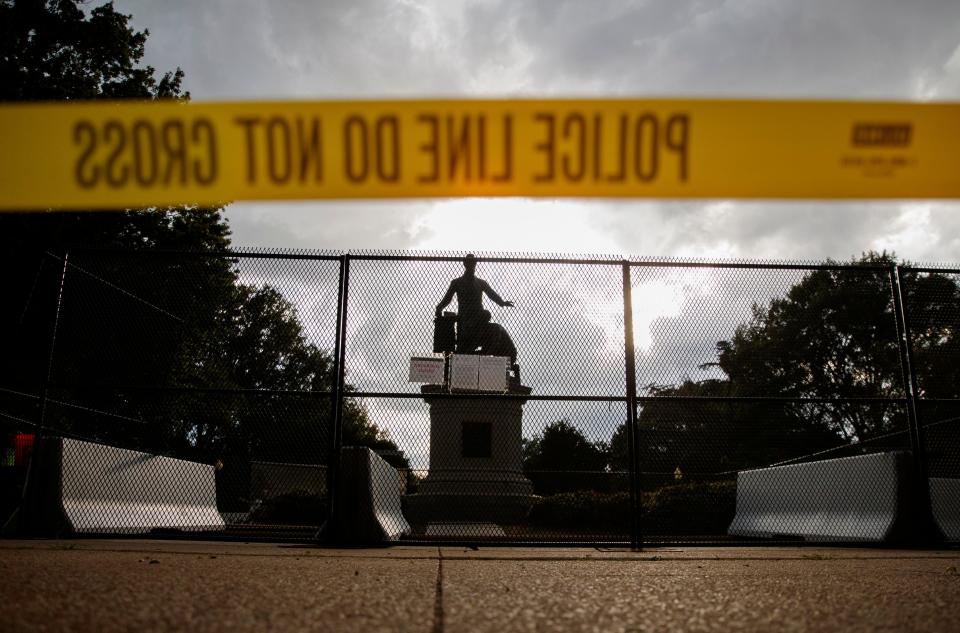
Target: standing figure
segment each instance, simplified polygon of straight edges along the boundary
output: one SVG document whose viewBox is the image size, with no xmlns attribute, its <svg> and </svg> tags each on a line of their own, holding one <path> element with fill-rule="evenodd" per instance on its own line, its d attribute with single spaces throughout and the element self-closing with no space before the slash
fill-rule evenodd
<svg viewBox="0 0 960 633">
<path fill-rule="evenodd" d="M 511 362 L 516 363 L 516 352 L 503 327 L 490 323 L 490 313 L 483 308 L 482 295 L 486 294 L 489 298 L 501 307 L 514 307 L 513 302 L 502 299 L 490 286 L 486 281 L 475 276 L 476 260 L 474 254 L 468 254 L 463 261 L 465 271 L 462 276 L 452 280 L 446 293 L 436 308 L 435 315 L 439 320 L 443 310 L 456 295 L 459 308 L 457 319 L 457 335 L 456 352 L 469 354 L 475 353 L 479 347 L 485 354 L 492 354 L 491 346 L 500 349 L 508 345 L 512 349 Z M 497 336 L 505 336 L 509 344 L 500 341 L 494 342 L 489 335 L 493 330 L 497 330 Z"/>
</svg>

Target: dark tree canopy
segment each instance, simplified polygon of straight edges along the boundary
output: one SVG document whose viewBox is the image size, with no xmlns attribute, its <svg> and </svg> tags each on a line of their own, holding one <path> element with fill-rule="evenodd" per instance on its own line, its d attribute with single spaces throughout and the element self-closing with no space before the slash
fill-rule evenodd
<svg viewBox="0 0 960 633">
<path fill-rule="evenodd" d="M 157 78 L 155 69 L 141 64 L 148 31 L 135 31 L 129 24 L 130 16 L 116 12 L 111 2 L 92 8 L 87 15 L 79 2 L 72 0 L 0 0 L 0 101 L 94 100 L 99 99 L 188 99 L 190 95 L 182 90 L 183 71 L 178 68 Z M 218 209 L 175 208 L 123 213 L 96 213 L 0 214 L 0 244 L 4 251 L 45 249 L 60 252 L 77 246 L 221 249 L 229 245 L 229 230 Z"/>
<path fill-rule="evenodd" d="M 698 382 L 688 380 L 676 386 L 653 387 L 649 395 L 665 397 L 662 401 L 648 401 L 643 404 L 638 417 L 638 459 L 647 483 L 667 483 L 675 480 L 675 472 L 679 467 L 681 476 L 724 473 L 748 467 L 765 466 L 806 453 L 812 453 L 836 446 L 842 442 L 837 433 L 781 403 L 715 400 L 710 398 L 725 398 L 731 395 L 730 383 L 725 380 L 709 380 Z M 611 441 L 611 466 L 618 470 L 627 470 L 629 457 L 626 426 L 619 426 Z"/>
<path fill-rule="evenodd" d="M 575 471 L 604 471 L 607 464 L 606 446 L 601 442 L 590 442 L 579 429 L 574 426 L 567 420 L 563 419 L 549 424 L 544 428 L 543 432 L 529 440 L 524 440 L 522 450 L 524 468 L 532 470 Z"/>
<path fill-rule="evenodd" d="M 773 300 L 767 307 L 755 306 L 752 321 L 738 327 L 732 339 L 717 343 L 719 367 L 728 375 L 732 395 L 769 395 L 790 397 L 849 398 L 902 397 L 903 389 L 892 292 L 888 269 L 824 269 L 811 272 L 782 298 Z M 861 405 L 826 403 L 812 407 L 802 407 L 796 414 L 807 416 L 849 438 L 865 439 L 903 424 L 900 408 L 884 403 Z M 893 255 L 870 253 L 853 264 L 892 266 L 895 262 Z"/>
<path fill-rule="evenodd" d="M 770 464 L 854 442 L 868 442 L 870 446 L 907 448 L 905 408 L 895 400 L 905 395 L 889 269 L 898 262 L 893 254 L 870 252 L 851 262 L 853 267 L 814 269 L 782 296 L 765 305 L 754 305 L 751 320 L 738 326 L 730 339 L 717 343 L 717 360 L 707 364 L 718 366 L 727 377 L 652 388 L 651 395 L 670 397 L 644 404 L 638 417 L 641 469 L 668 477 L 677 466 L 685 473 L 718 473 Z M 923 397 L 956 399 L 960 393 L 960 368 L 955 361 L 960 348 L 957 332 L 960 313 L 960 287 L 955 276 L 903 270 L 901 284 L 913 331 L 915 364 Z M 624 469 L 627 457 L 626 430 L 622 426 L 611 440 L 612 466 Z M 824 401 L 717 401 L 717 397 L 820 398 Z"/>
<path fill-rule="evenodd" d="M 111 2 L 92 8 L 87 15 L 75 0 L 0 0 L 0 98 L 4 101 L 66 100 L 189 97 L 180 90 L 183 73 L 180 69 L 165 73 L 158 81 L 153 67 L 140 65 L 149 31 L 134 31 L 129 25 L 131 16 L 118 13 Z"/>
<path fill-rule="evenodd" d="M 811 272 L 782 298 L 774 300 L 766 307 L 755 306 L 753 319 L 737 329 L 731 340 L 717 343 L 718 365 L 728 375 L 731 395 L 764 395 L 831 398 L 897 398 L 905 395 L 889 269 L 898 262 L 893 254 L 869 252 L 852 264 L 884 267 L 878 269 L 826 269 Z M 918 375 L 927 397 L 957 397 L 960 369 L 948 359 L 956 358 L 958 289 L 956 280 L 938 273 L 918 273 L 907 270 L 900 281 L 911 322 Z M 794 412 L 849 439 L 863 440 L 904 428 L 905 415 L 901 405 L 890 403 L 853 404 L 840 402 L 801 407 Z"/>
<path fill-rule="evenodd" d="M 0 264 L 5 272 L 5 309 L 0 310 L 0 329 L 8 338 L 6 362 L 0 363 L 0 385 L 27 394 L 39 394 L 46 376 L 48 352 L 54 323 L 65 254 L 78 248 L 163 249 L 197 251 L 220 251 L 230 247 L 229 228 L 219 209 L 173 208 L 109 212 L 0 213 Z M 0 101 L 18 101 L 123 98 L 187 98 L 181 91 L 182 72 L 178 69 L 156 80 L 154 69 L 140 64 L 147 32 L 137 32 L 129 26 L 129 17 L 116 12 L 111 3 L 89 9 L 74 1 L 0 0 Z M 213 295 L 225 293 L 235 280 L 228 261 L 208 261 L 202 274 L 203 285 L 194 293 L 200 305 L 212 306 Z M 132 286 L 127 290 L 161 299 L 158 286 L 169 286 L 176 278 L 174 269 L 167 269 L 152 279 L 123 279 Z M 24 401 L 3 402 L 8 407 L 32 420 L 34 412 L 23 410 Z M 117 339 L 130 341 L 128 326 L 117 331 Z M 126 265 L 116 264 L 116 272 L 121 274 Z M 109 280 L 111 270 L 103 270 Z M 108 374 L 108 367 L 97 369 Z"/>
<path fill-rule="evenodd" d="M 576 426 L 563 419 L 547 425 L 541 433 L 528 440 L 524 438 L 522 448 L 522 461 L 525 473 L 533 481 L 537 494 L 546 494 L 585 489 L 606 489 L 611 484 L 607 473 L 608 457 L 608 446 L 602 442 L 590 442 Z"/>
</svg>

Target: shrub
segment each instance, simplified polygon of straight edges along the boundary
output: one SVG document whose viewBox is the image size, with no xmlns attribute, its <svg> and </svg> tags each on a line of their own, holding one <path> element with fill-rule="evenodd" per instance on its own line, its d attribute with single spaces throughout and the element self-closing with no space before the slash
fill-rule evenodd
<svg viewBox="0 0 960 633">
<path fill-rule="evenodd" d="M 325 497 L 303 491 L 296 491 L 267 499 L 251 513 L 249 521 L 255 523 L 314 526 L 322 524 L 327 516 L 327 501 Z"/>
<path fill-rule="evenodd" d="M 736 486 L 735 481 L 723 481 L 719 482 L 697 482 L 665 486 L 642 495 L 642 518 L 644 522 L 643 530 L 645 534 L 681 535 L 712 535 L 725 534 L 735 512 Z"/>
<path fill-rule="evenodd" d="M 589 528 L 610 531 L 622 530 L 627 526 L 629 519 L 629 493 L 599 493 L 591 490 L 558 494 L 538 499 L 531 510 L 530 521 L 533 525 L 568 528 Z"/>
<path fill-rule="evenodd" d="M 568 493 L 593 491 L 602 493 L 613 492 L 623 492 L 627 490 L 628 480 L 625 474 L 600 471 L 537 471 L 527 470 L 524 474 L 533 483 L 535 494 L 546 496 Z"/>
<path fill-rule="evenodd" d="M 724 534 L 734 515 L 736 491 L 735 481 L 725 482 L 697 482 L 665 486 L 651 492 L 643 493 L 641 499 L 641 516 L 644 534 L 663 535 L 711 535 Z M 627 532 L 630 519 L 630 498 L 627 492 L 602 493 L 593 491 L 579 491 L 543 497 L 537 500 L 531 510 L 529 521 L 532 526 L 572 529 L 588 529 L 606 532 Z"/>
</svg>

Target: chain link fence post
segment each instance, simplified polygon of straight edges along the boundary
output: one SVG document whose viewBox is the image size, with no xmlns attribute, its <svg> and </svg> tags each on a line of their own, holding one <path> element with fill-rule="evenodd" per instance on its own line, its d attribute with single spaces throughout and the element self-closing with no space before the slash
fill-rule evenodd
<svg viewBox="0 0 960 633">
<path fill-rule="evenodd" d="M 64 253 L 59 286 L 57 286 L 57 298 L 55 306 L 49 346 L 47 367 L 42 377 L 41 390 L 38 405 L 37 422 L 35 426 L 32 450 L 23 486 L 18 524 L 18 531 L 21 535 L 30 536 L 36 535 L 41 528 L 38 522 L 38 510 L 35 503 L 38 495 L 34 493 L 38 490 L 40 473 L 38 466 L 42 450 L 42 438 L 44 433 L 49 387 L 54 365 L 54 357 L 70 253 Z"/>
<path fill-rule="evenodd" d="M 329 453 L 327 465 L 327 505 L 328 509 L 326 526 L 327 530 L 326 536 L 328 540 L 333 537 L 332 529 L 335 524 L 335 514 L 341 510 L 337 506 L 337 493 L 339 482 L 340 449 L 342 444 L 343 406 L 345 383 L 345 356 L 348 303 L 350 254 L 344 254 L 339 259 L 338 293 L 331 393 L 331 407 L 329 441 Z"/>
<path fill-rule="evenodd" d="M 912 457 L 916 502 L 917 532 L 914 537 L 918 540 L 918 545 L 925 545 L 939 539 L 938 529 L 934 526 L 930 494 L 928 465 L 926 460 L 924 435 L 917 405 L 919 394 L 918 382 L 914 362 L 909 310 L 908 304 L 905 300 L 902 283 L 901 266 L 893 265 L 889 272 L 891 286 L 892 290 L 903 385 L 906 401 L 910 446 Z"/>
<path fill-rule="evenodd" d="M 35 451 L 44 427 L 48 397 L 49 385 L 53 370 L 55 349 L 63 298 L 66 277 L 69 264 L 70 252 L 65 252 L 63 259 L 63 263 L 54 316 L 49 349 L 47 369 L 43 377 L 42 388 L 40 398 L 38 424 L 34 449 Z"/>
<path fill-rule="evenodd" d="M 629 261 L 623 260 L 622 267 L 625 361 L 625 372 L 627 403 L 627 434 L 629 450 L 629 476 L 631 548 L 638 551 L 642 546 L 642 536 L 640 470 L 636 421 L 636 411 L 637 403 L 635 357 L 633 329 L 631 274 Z"/>
</svg>

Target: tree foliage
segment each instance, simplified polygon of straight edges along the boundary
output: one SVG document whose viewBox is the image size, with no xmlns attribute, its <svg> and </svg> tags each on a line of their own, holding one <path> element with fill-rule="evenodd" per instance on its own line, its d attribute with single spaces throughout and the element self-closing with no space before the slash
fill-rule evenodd
<svg viewBox="0 0 960 633">
<path fill-rule="evenodd" d="M 837 445 L 841 440 L 835 432 L 802 415 L 797 415 L 781 402 L 766 402 L 726 400 L 732 393 L 727 380 L 709 380 L 698 382 L 688 380 L 676 386 L 652 387 L 650 395 L 664 399 L 644 402 L 638 417 L 638 463 L 645 473 L 644 480 L 647 484 L 665 484 L 705 474 L 711 475 L 739 470 L 743 468 L 768 465 L 806 453 L 814 453 Z M 621 424 L 611 440 L 611 466 L 616 469 L 627 469 L 629 456 L 626 426 Z"/>
<path fill-rule="evenodd" d="M 190 95 L 182 90 L 183 71 L 178 68 L 157 78 L 155 68 L 141 64 L 148 31 L 135 31 L 129 26 L 130 16 L 118 13 L 110 3 L 95 7 L 87 15 L 75 0 L 0 0 L 0 101 L 29 101 L 123 99 L 188 99 Z M 229 245 L 229 230 L 219 208 L 203 209 L 181 207 L 130 211 L 124 214 L 87 211 L 78 213 L 0 214 L 0 242 L 3 252 L 45 250 L 61 253 L 71 248 L 86 246 L 118 248 L 168 248 L 210 250 L 222 249 Z"/>
<path fill-rule="evenodd" d="M 547 425 L 542 432 L 530 439 L 523 439 L 522 456 L 524 471 L 533 482 L 538 494 L 550 494 L 575 490 L 606 489 L 610 483 L 607 473 L 608 457 L 608 446 L 603 442 L 592 442 L 575 426 L 564 418 Z"/>
<path fill-rule="evenodd" d="M 879 269 L 824 269 L 813 271 L 781 297 L 764 307 L 754 306 L 753 320 L 738 327 L 731 340 L 717 343 L 718 365 L 728 375 L 732 395 L 766 395 L 795 398 L 877 398 L 903 396 L 903 387 L 893 299 L 888 267 L 896 263 L 892 255 L 869 253 L 853 264 L 886 267 Z M 825 402 L 811 406 L 795 405 L 795 415 L 810 418 L 817 424 L 833 429 L 845 437 L 864 439 L 890 430 L 903 423 L 901 407 L 890 403 Z"/>
<path fill-rule="evenodd" d="M 768 395 L 796 398 L 858 399 L 903 397 L 905 393 L 890 272 L 897 261 L 893 254 L 869 252 L 853 262 L 854 269 L 825 269 L 811 272 L 784 296 L 765 307 L 755 306 L 753 320 L 738 327 L 731 340 L 718 343 L 718 366 L 728 375 L 731 395 Z M 959 371 L 952 361 L 959 346 L 956 335 L 958 291 L 956 280 L 942 274 L 907 271 L 902 275 L 901 286 L 912 329 L 916 368 L 926 396 L 957 397 Z M 847 440 L 864 440 L 905 427 L 905 413 L 899 403 L 845 401 L 793 406 L 789 412 L 835 431 Z"/>
<path fill-rule="evenodd" d="M 32 394 L 40 393 L 45 378 L 48 347 L 56 313 L 64 253 L 80 248 L 153 249 L 220 251 L 230 246 L 230 230 L 219 208 L 205 209 L 184 207 L 113 212 L 0 213 L 0 264 L 5 272 L 6 309 L 0 311 L 0 328 L 9 335 L 8 362 L 4 363 L 0 380 L 8 388 Z M 77 1 L 65 0 L 0 0 L 0 101 L 90 100 L 95 99 L 185 99 L 189 96 L 180 89 L 183 75 L 179 68 L 156 79 L 154 68 L 141 65 L 147 33 L 131 29 L 128 16 L 116 12 L 111 3 L 93 8 L 87 15 Z M 233 282 L 228 262 L 208 262 L 209 273 L 224 285 Z"/>
<path fill-rule="evenodd" d="M 716 365 L 726 378 L 654 387 L 651 394 L 664 400 L 644 403 L 638 419 L 641 468 L 667 476 L 678 466 L 682 472 L 713 473 L 762 466 L 854 442 L 906 447 L 906 412 L 899 400 L 905 394 L 890 273 L 897 260 L 893 254 L 870 252 L 851 262 L 851 267 L 814 269 L 784 294 L 765 305 L 753 305 L 753 318 L 737 327 L 731 339 L 718 342 Z M 957 365 L 960 292 L 956 278 L 934 272 L 903 271 L 901 285 L 912 328 L 915 364 L 923 397 L 956 399 L 960 393 L 960 369 Z M 627 455 L 626 427 L 619 428 L 611 443 L 612 464 L 623 468 Z"/>
<path fill-rule="evenodd" d="M 607 446 L 601 442 L 590 442 L 577 427 L 573 426 L 568 420 L 564 419 L 546 425 L 542 433 L 528 440 L 523 440 L 522 452 L 524 468 L 530 470 L 567 471 L 604 471 L 607 464 Z"/>
<path fill-rule="evenodd" d="M 129 25 L 130 16 L 118 13 L 111 2 L 93 8 L 88 16 L 75 0 L 0 0 L 0 93 L 3 101 L 16 101 L 188 97 L 179 91 L 183 73 L 179 68 L 156 79 L 154 67 L 140 65 L 149 31 L 136 32 Z"/>
</svg>

